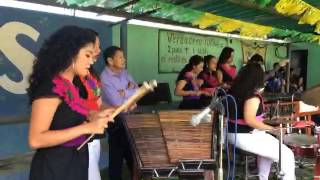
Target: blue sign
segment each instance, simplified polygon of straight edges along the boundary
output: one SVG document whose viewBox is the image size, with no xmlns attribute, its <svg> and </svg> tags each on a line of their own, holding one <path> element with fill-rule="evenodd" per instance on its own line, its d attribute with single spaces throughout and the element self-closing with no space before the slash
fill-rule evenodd
<svg viewBox="0 0 320 180">
<path fill-rule="evenodd" d="M 26 121 L 28 118 L 30 107 L 26 91 L 29 76 L 32 70 L 32 66 L 35 56 L 43 41 L 45 39 L 52 33 L 64 25 L 74 25 L 91 28 L 98 32 L 100 39 L 102 49 L 110 45 L 111 45 L 112 39 L 112 31 L 106 22 L 67 16 L 50 14 L 46 13 L 17 9 L 13 8 L 0 7 L 0 122 Z M 104 68 L 104 64 L 101 56 L 99 60 L 95 65 L 97 70 L 100 71 Z"/>
</svg>

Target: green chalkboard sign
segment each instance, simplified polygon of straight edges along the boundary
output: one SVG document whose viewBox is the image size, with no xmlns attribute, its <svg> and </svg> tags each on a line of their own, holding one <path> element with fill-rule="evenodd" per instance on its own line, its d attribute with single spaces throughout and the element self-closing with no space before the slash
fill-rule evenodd
<svg viewBox="0 0 320 180">
<path fill-rule="evenodd" d="M 216 55 L 220 54 L 222 48 L 226 46 L 227 40 L 223 38 L 196 34 L 180 32 L 171 31 L 163 30 L 159 30 L 158 53 L 159 53 L 158 60 L 158 69 L 159 73 L 175 73 L 179 72 L 188 61 L 190 57 L 197 54 L 203 56 L 211 54 L 212 55 Z"/>
</svg>

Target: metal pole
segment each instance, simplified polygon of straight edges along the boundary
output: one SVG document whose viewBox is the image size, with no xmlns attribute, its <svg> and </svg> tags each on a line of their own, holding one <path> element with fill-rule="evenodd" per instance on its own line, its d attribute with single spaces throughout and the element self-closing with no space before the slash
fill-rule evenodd
<svg viewBox="0 0 320 180">
<path fill-rule="evenodd" d="M 279 162 L 278 166 L 279 168 L 278 172 L 279 170 L 278 175 L 278 179 L 282 180 L 284 175 L 284 172 L 282 170 L 282 157 L 281 152 L 282 152 L 283 136 L 283 132 L 282 127 L 283 129 L 283 125 L 284 124 L 280 123 L 280 132 L 279 147 Z M 277 102 L 277 109 L 276 107 L 277 111 L 276 109 L 277 115 L 277 119 L 279 119 L 280 103 L 279 99 Z"/>
<path fill-rule="evenodd" d="M 290 75 L 291 71 L 290 73 L 291 65 L 291 61 L 290 63 L 291 59 L 291 46 L 289 45 L 287 45 L 287 56 L 289 60 L 289 62 L 286 67 L 287 68 L 286 75 L 286 89 L 285 89 L 286 91 L 284 92 L 289 93 L 290 81 Z"/>
<path fill-rule="evenodd" d="M 220 132 L 219 145 L 220 145 L 219 150 L 219 161 L 218 176 L 218 180 L 223 180 L 223 155 L 224 139 L 224 117 L 223 113 L 219 112 L 219 128 Z"/>
</svg>

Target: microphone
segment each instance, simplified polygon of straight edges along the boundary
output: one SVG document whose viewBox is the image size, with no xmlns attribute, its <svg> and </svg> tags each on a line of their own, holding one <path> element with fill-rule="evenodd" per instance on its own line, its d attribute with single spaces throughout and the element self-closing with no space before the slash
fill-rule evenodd
<svg viewBox="0 0 320 180">
<path fill-rule="evenodd" d="M 190 122 L 192 126 L 196 126 L 199 125 L 206 115 L 207 116 L 211 111 L 211 109 L 209 105 L 208 107 L 207 107 L 198 114 L 197 115 L 193 115 L 190 121 Z"/>
<path fill-rule="evenodd" d="M 211 101 L 210 105 L 208 106 L 199 113 L 200 114 L 193 115 L 190 121 L 190 122 L 192 126 L 196 126 L 200 124 L 203 121 L 209 122 L 211 121 L 211 117 L 210 113 L 213 109 L 218 108 L 220 111 L 223 107 L 222 108 L 223 104 L 222 106 L 221 100 L 218 96 L 214 96 Z"/>
</svg>

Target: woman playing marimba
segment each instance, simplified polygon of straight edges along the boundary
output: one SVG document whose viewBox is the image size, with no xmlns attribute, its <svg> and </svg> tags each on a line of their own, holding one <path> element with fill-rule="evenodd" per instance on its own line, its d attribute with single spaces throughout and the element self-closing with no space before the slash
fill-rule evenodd
<svg viewBox="0 0 320 180">
<path fill-rule="evenodd" d="M 261 89 L 263 88 L 264 82 L 263 84 L 264 73 L 260 65 L 256 63 L 250 63 L 242 68 L 236 78 L 229 92 L 235 97 L 237 103 L 238 115 L 237 122 L 235 119 L 235 112 L 234 108 L 229 107 L 230 113 L 233 120 L 230 120 L 228 124 L 229 128 L 228 139 L 231 144 L 236 144 L 236 147 L 254 154 L 258 155 L 258 162 L 259 180 L 267 180 L 268 178 L 272 162 L 279 162 L 279 141 L 273 136 L 265 132 L 265 130 L 272 131 L 274 130 L 274 128 L 262 122 L 263 104 L 263 100 L 261 94 Z M 281 157 L 282 155 L 281 163 L 284 174 L 283 180 L 295 180 L 295 162 L 293 153 L 286 145 L 282 145 L 282 150 Z M 235 128 L 235 124 L 237 124 L 237 128 Z M 235 140 L 235 135 L 236 137 L 236 143 Z"/>
</svg>

